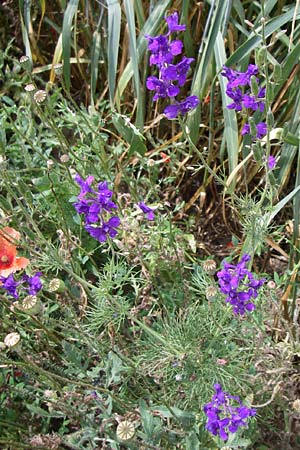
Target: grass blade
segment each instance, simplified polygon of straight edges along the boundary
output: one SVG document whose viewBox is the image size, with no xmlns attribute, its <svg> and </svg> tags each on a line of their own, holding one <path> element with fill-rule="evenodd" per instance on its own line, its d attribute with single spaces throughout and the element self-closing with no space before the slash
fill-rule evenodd
<svg viewBox="0 0 300 450">
<path fill-rule="evenodd" d="M 147 41 L 144 36 L 145 34 L 154 35 L 156 34 L 159 27 L 161 26 L 164 15 L 171 2 L 170 0 L 160 0 L 156 5 L 151 14 L 148 18 L 138 38 L 137 42 L 136 55 L 137 63 L 139 64 L 147 48 Z M 118 84 L 116 95 L 116 104 L 120 104 L 120 100 L 124 91 L 133 75 L 133 66 L 132 61 L 129 61 L 120 78 Z"/>
<path fill-rule="evenodd" d="M 112 0 L 107 0 L 108 12 L 108 46 L 107 50 L 108 60 L 108 80 L 110 101 L 113 106 L 114 101 L 114 97 L 116 81 L 117 68 L 120 39 L 121 17 L 121 10 L 119 2 Z"/>
<path fill-rule="evenodd" d="M 68 90 L 70 89 L 70 65 L 71 43 L 71 39 L 72 27 L 73 19 L 78 7 L 79 0 L 70 0 L 68 4 L 64 15 L 62 33 L 62 45 L 63 67 L 63 71 L 66 89 Z"/>
<path fill-rule="evenodd" d="M 200 99 L 203 98 L 206 87 L 207 77 L 210 72 L 208 69 L 210 65 L 211 59 L 214 53 L 214 49 L 217 35 L 221 28 L 223 21 L 226 8 L 226 2 L 219 0 L 216 2 L 212 2 L 210 17 L 212 19 L 206 23 L 207 35 L 202 42 L 206 42 L 200 46 L 198 59 L 192 86 L 192 94 L 197 95 Z M 194 111 L 196 112 L 188 117 L 187 124 L 190 130 L 190 135 L 193 141 L 196 142 L 199 135 L 200 111 L 200 106 Z"/>
<path fill-rule="evenodd" d="M 143 99 L 140 81 L 138 62 L 137 53 L 136 39 L 135 22 L 135 17 L 133 5 L 131 0 L 124 0 L 125 11 L 127 19 L 129 32 L 129 45 L 131 61 L 133 69 L 133 74 L 135 90 L 135 93 L 137 101 L 137 109 L 136 126 L 141 129 L 143 126 Z"/>
</svg>

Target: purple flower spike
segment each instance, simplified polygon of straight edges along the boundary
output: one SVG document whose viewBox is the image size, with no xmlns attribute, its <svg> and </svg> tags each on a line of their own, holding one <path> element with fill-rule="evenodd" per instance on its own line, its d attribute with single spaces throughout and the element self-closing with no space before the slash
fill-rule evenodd
<svg viewBox="0 0 300 450">
<path fill-rule="evenodd" d="M 179 25 L 178 22 L 179 21 L 178 14 L 179 13 L 175 12 L 169 16 L 165 18 L 165 20 L 167 23 L 169 30 L 169 34 L 173 32 L 180 31 L 185 31 L 186 27 L 186 25 Z"/>
<path fill-rule="evenodd" d="M 139 208 L 144 212 L 142 213 L 146 214 L 146 216 L 148 220 L 154 220 L 154 213 L 155 209 L 149 207 L 143 202 L 139 202 L 138 204 Z"/>
<path fill-rule="evenodd" d="M 34 276 L 31 277 L 27 275 L 23 275 L 22 279 L 28 284 L 27 290 L 30 295 L 36 295 L 42 288 L 42 283 L 40 278 L 42 274 L 41 272 L 37 272 Z"/>
<path fill-rule="evenodd" d="M 226 392 L 223 392 L 221 384 L 215 384 L 214 387 L 215 393 L 212 398 L 212 401 L 204 406 L 204 412 L 207 417 L 206 429 L 215 436 L 219 436 L 222 440 L 226 441 L 228 438 L 228 433 L 236 433 L 240 427 L 247 426 L 247 419 L 254 416 L 256 414 L 256 410 L 252 408 L 249 408 L 243 404 L 238 396 L 233 396 Z"/>
<path fill-rule="evenodd" d="M 244 315 L 247 311 L 249 312 L 255 310 L 255 305 L 250 301 L 258 296 L 258 289 L 262 286 L 265 281 L 265 279 L 256 280 L 251 272 L 246 268 L 246 264 L 250 259 L 250 255 L 244 254 L 237 266 L 224 262 L 223 265 L 223 269 L 217 273 L 218 280 L 221 292 L 226 295 L 226 301 L 232 305 L 234 314 Z"/>
</svg>

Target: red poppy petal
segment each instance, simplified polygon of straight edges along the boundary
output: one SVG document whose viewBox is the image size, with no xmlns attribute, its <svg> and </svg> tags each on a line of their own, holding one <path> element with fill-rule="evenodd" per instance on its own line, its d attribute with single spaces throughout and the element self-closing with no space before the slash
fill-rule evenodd
<svg viewBox="0 0 300 450">
<path fill-rule="evenodd" d="M 0 276 L 7 277 L 12 273 L 16 272 L 15 271 L 23 269 L 27 267 L 27 266 L 30 262 L 30 260 L 24 257 L 17 257 L 13 262 L 13 263 L 10 267 L 3 269 L 1 269 L 1 264 L 0 267 Z"/>
</svg>

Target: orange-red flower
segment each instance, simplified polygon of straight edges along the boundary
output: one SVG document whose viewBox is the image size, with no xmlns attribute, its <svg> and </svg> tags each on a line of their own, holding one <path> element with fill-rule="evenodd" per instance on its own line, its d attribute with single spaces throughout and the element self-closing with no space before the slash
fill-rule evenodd
<svg viewBox="0 0 300 450">
<path fill-rule="evenodd" d="M 0 276 L 7 277 L 12 273 L 18 270 L 24 269 L 30 262 L 27 258 L 23 257 L 17 257 L 17 247 L 15 243 L 20 240 L 20 233 L 14 229 L 9 227 L 5 227 L 0 230 Z"/>
</svg>

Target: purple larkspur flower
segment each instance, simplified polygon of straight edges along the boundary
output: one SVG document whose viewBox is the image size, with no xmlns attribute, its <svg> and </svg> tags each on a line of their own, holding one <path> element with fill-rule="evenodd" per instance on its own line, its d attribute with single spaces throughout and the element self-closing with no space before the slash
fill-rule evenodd
<svg viewBox="0 0 300 450">
<path fill-rule="evenodd" d="M 182 53 L 183 48 L 183 44 L 179 39 L 171 40 L 170 35 L 174 32 L 185 31 L 186 25 L 179 25 L 178 13 L 175 12 L 165 18 L 169 30 L 167 34 L 153 37 L 149 35 L 144 35 L 148 41 L 148 49 L 150 53 L 149 61 L 151 65 L 157 65 L 159 72 L 158 76 L 149 76 L 146 81 L 146 87 L 151 91 L 156 91 L 153 100 L 156 101 L 162 98 L 175 98 L 180 92 L 180 88 L 185 84 L 190 66 L 194 59 L 183 56 L 180 61 L 174 64 L 174 58 Z M 199 99 L 195 96 L 190 96 L 180 102 L 177 101 L 173 104 L 166 107 L 164 111 L 166 117 L 170 119 L 175 118 L 180 114 L 185 114 L 199 104 Z"/>
<path fill-rule="evenodd" d="M 246 263 L 251 259 L 249 254 L 244 254 L 237 266 L 226 262 L 223 263 L 223 269 L 217 273 L 218 280 L 221 292 L 226 295 L 226 301 L 232 305 L 234 314 L 244 315 L 248 311 L 252 312 L 255 308 L 255 304 L 250 301 L 258 296 L 258 289 L 262 286 L 265 281 L 265 279 L 256 280 L 253 275 L 246 267 Z"/>
<path fill-rule="evenodd" d="M 180 25 L 178 24 L 179 20 L 178 16 L 178 12 L 175 12 L 170 15 L 164 18 L 168 26 L 169 30 L 169 34 L 173 32 L 176 32 L 185 31 L 186 27 L 186 25 Z"/>
<path fill-rule="evenodd" d="M 178 95 L 180 91 L 179 87 L 167 81 L 160 80 L 156 77 L 155 76 L 151 76 L 147 78 L 146 85 L 149 90 L 155 90 L 156 94 L 153 96 L 153 100 L 158 100 L 159 98 L 174 97 Z"/>
<path fill-rule="evenodd" d="M 146 214 L 146 216 L 148 220 L 154 220 L 154 213 L 155 209 L 148 206 L 143 202 L 139 202 L 138 204 L 139 208 L 144 212 L 142 213 Z"/>
<path fill-rule="evenodd" d="M 117 232 L 116 228 L 120 225 L 120 221 L 119 217 L 115 216 L 116 217 L 111 217 L 107 222 L 103 221 L 100 226 L 85 225 L 85 229 L 89 232 L 90 235 L 100 242 L 105 242 L 108 236 L 112 238 L 116 236 Z"/>
<path fill-rule="evenodd" d="M 275 168 L 276 164 L 276 158 L 272 155 L 271 154 L 268 158 L 268 160 L 267 165 L 268 163 L 268 168 L 269 170 L 273 170 Z"/>
<path fill-rule="evenodd" d="M 197 96 L 190 96 L 181 102 L 176 103 L 168 106 L 164 109 L 164 113 L 168 119 L 172 119 L 176 118 L 179 114 L 183 115 L 197 107 L 199 103 L 199 100 Z"/>
<path fill-rule="evenodd" d="M 42 274 L 41 272 L 37 272 L 35 275 L 31 276 L 31 277 L 26 274 L 25 273 L 22 277 L 22 280 L 29 286 L 25 287 L 23 287 L 27 290 L 28 290 L 29 295 L 36 295 L 42 288 L 42 283 L 41 278 Z"/>
<path fill-rule="evenodd" d="M 247 419 L 254 416 L 256 414 L 256 410 L 248 407 L 243 404 L 238 396 L 233 396 L 228 393 L 223 391 L 221 384 L 215 384 L 214 387 L 215 393 L 212 398 L 212 401 L 206 404 L 203 409 L 207 417 L 206 429 L 215 436 L 219 436 L 222 440 L 227 441 L 229 432 L 236 433 L 240 427 L 244 427 L 247 426 Z"/>
<path fill-rule="evenodd" d="M 173 61 L 174 57 L 182 53 L 183 43 L 179 40 L 175 40 L 170 43 L 166 35 L 161 35 L 153 37 L 148 35 L 144 35 L 148 41 L 148 49 L 151 53 L 149 61 L 151 65 L 156 65 L 160 66 L 166 63 L 170 63 Z"/>
<path fill-rule="evenodd" d="M 1 281 L 0 288 L 3 289 L 10 295 L 17 299 L 19 298 L 18 292 L 17 290 L 18 286 L 23 282 L 21 281 L 16 281 L 13 274 L 11 274 L 7 277 L 0 277 L 0 283 Z"/>
<path fill-rule="evenodd" d="M 0 288 L 5 289 L 7 293 L 17 299 L 19 298 L 20 292 L 22 290 L 26 292 L 26 295 L 30 294 L 31 295 L 36 295 L 42 288 L 42 283 L 40 279 L 42 273 L 38 271 L 34 276 L 30 276 L 24 273 L 19 281 L 15 280 L 13 273 L 7 277 L 0 277 L 0 281 L 1 283 Z"/>
<path fill-rule="evenodd" d="M 179 86 L 183 86 L 186 82 L 187 74 L 190 68 L 191 63 L 194 61 L 194 58 L 188 58 L 184 56 L 181 61 L 177 64 L 169 64 L 168 66 L 164 67 L 161 68 L 161 79 L 165 81 L 177 81 Z"/>
<path fill-rule="evenodd" d="M 258 122 L 260 123 L 256 124 L 256 136 L 253 136 L 254 140 L 255 138 L 260 139 L 266 135 L 267 131 L 267 127 L 266 123 L 262 122 Z M 244 124 L 244 125 L 241 132 L 242 135 L 250 134 L 250 126 L 247 122 L 247 124 Z"/>
<path fill-rule="evenodd" d="M 108 236 L 115 237 L 117 233 L 116 229 L 120 224 L 120 220 L 118 216 L 108 217 L 117 207 L 115 203 L 111 200 L 113 193 L 108 187 L 108 183 L 106 181 L 98 183 L 97 190 L 92 189 L 91 185 L 94 178 L 89 176 L 85 182 L 81 177 L 78 183 L 78 176 L 74 178 L 81 187 L 81 191 L 78 197 L 78 201 L 74 202 L 73 205 L 77 212 L 84 215 L 85 219 L 85 228 L 89 234 L 100 242 L 104 242 Z"/>
</svg>

